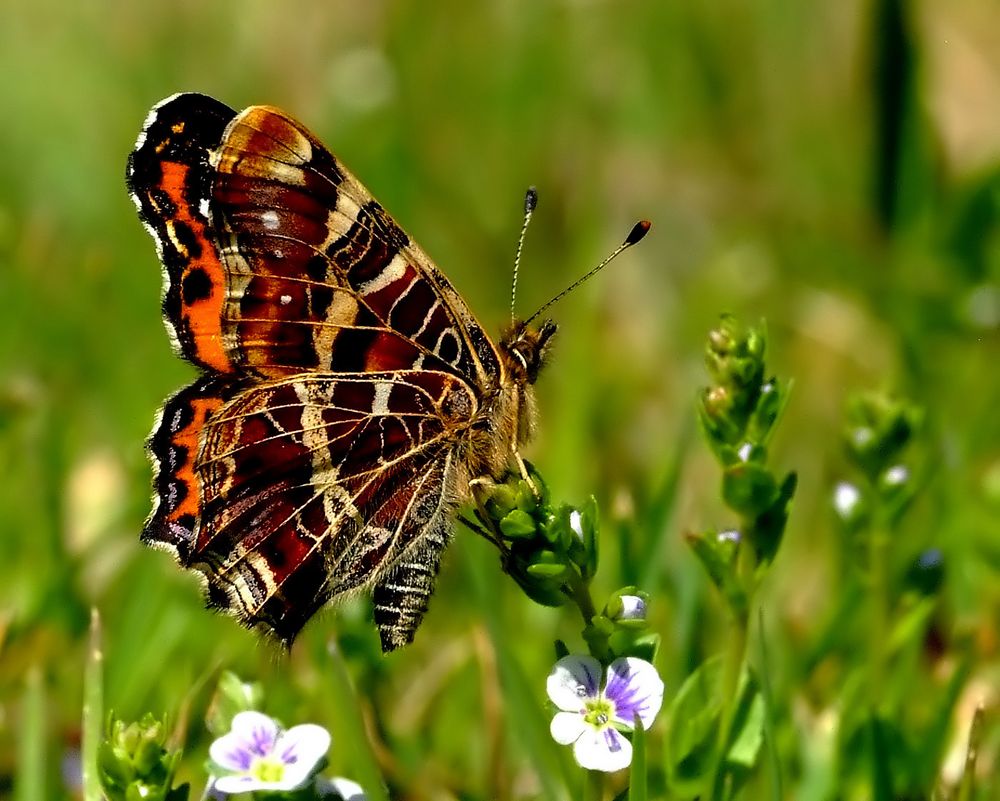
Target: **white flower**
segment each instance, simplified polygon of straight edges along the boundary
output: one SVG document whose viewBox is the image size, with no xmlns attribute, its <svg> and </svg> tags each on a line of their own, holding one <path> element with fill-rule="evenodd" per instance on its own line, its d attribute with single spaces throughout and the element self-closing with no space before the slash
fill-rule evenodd
<svg viewBox="0 0 1000 801">
<path fill-rule="evenodd" d="M 632 744 L 620 733 L 620 729 L 631 731 L 637 715 L 644 730 L 649 729 L 662 704 L 664 685 L 652 663 L 633 657 L 617 658 L 607 669 L 606 682 L 601 686 L 601 666 L 597 660 L 588 656 L 571 655 L 558 660 L 547 680 L 547 695 L 559 709 L 551 723 L 550 731 L 554 739 L 561 744 L 573 744 L 575 759 L 583 768 L 611 772 L 628 767 L 632 757 Z"/>
<path fill-rule="evenodd" d="M 647 613 L 647 604 L 643 597 L 636 595 L 627 594 L 620 596 L 622 607 L 621 611 L 615 616 L 616 620 L 632 621 L 636 620 L 645 621 Z"/>
<path fill-rule="evenodd" d="M 313 724 L 298 725 L 283 732 L 273 719 L 259 712 L 245 711 L 234 716 L 230 732 L 214 741 L 210 747 L 210 757 L 217 766 L 227 773 L 215 781 L 213 789 L 225 794 L 243 793 L 261 790 L 286 791 L 299 787 L 309 779 L 329 749 L 331 740 L 329 733 L 323 727 Z"/>
<path fill-rule="evenodd" d="M 359 784 L 348 779 L 340 777 L 329 779 L 317 778 L 316 789 L 321 799 L 332 801 L 366 801 L 367 797 Z"/>
<path fill-rule="evenodd" d="M 837 483 L 834 491 L 833 504 L 835 510 L 840 517 L 846 520 L 854 517 L 861 502 L 861 494 L 859 490 L 855 485 L 842 481 Z"/>
</svg>

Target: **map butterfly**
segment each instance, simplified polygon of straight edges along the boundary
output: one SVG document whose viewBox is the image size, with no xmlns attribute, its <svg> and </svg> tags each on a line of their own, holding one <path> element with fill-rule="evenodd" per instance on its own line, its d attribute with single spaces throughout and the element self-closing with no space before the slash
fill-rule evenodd
<svg viewBox="0 0 1000 801">
<path fill-rule="evenodd" d="M 289 645 L 310 617 L 329 601 L 361 589 L 370 590 L 383 651 L 410 643 L 426 611 L 443 552 L 452 536 L 457 508 L 469 498 L 470 481 L 503 477 L 532 429 L 532 388 L 556 325 L 514 322 L 495 345 L 447 279 L 343 165 L 302 125 L 277 108 L 255 105 L 238 112 L 207 96 L 187 93 L 172 96 L 152 108 L 128 161 L 126 184 L 154 241 L 164 270 L 163 316 L 177 353 L 200 369 L 201 377 L 166 400 L 146 446 L 154 465 L 154 507 L 143 529 L 143 542 L 172 551 L 181 565 L 203 575 L 209 606 L 229 612 L 247 627 L 265 629 Z M 622 248 L 639 240 L 650 225 L 638 223 Z"/>
</svg>

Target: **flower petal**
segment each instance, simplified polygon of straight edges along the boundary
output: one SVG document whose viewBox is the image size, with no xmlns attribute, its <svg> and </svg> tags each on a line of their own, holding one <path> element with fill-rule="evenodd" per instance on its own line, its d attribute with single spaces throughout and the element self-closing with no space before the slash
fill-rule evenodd
<svg viewBox="0 0 1000 801">
<path fill-rule="evenodd" d="M 614 721 L 630 728 L 634 727 L 634 717 L 638 713 L 644 729 L 649 729 L 662 704 L 664 688 L 663 682 L 653 665 L 647 661 L 633 657 L 625 657 L 614 660 L 608 669 L 608 675 L 604 696 L 615 704 Z"/>
<path fill-rule="evenodd" d="M 344 801 L 367 801 L 367 797 L 364 792 L 362 787 L 357 783 L 342 777 L 335 777 L 324 782 L 329 786 L 337 796 Z"/>
<path fill-rule="evenodd" d="M 219 767 L 229 771 L 247 771 L 255 758 L 244 738 L 231 732 L 215 740 L 210 746 L 209 753 L 211 760 Z"/>
<path fill-rule="evenodd" d="M 250 792 L 264 788 L 265 785 L 253 777 L 247 774 L 239 774 L 241 775 L 224 776 L 217 779 L 213 786 L 213 791 L 217 791 L 227 795 Z"/>
<path fill-rule="evenodd" d="M 231 725 L 231 733 L 240 737 L 245 741 L 253 754 L 260 756 L 266 756 L 271 754 L 279 734 L 279 728 L 275 720 L 264 714 L 256 711 L 244 711 L 235 715 Z"/>
<path fill-rule="evenodd" d="M 300 785 L 306 780 L 330 748 L 331 738 L 327 730 L 317 724 L 301 724 L 293 727 L 280 735 L 274 747 L 274 755 L 282 761 L 286 766 L 281 783 L 284 788 L 291 789 Z"/>
<path fill-rule="evenodd" d="M 583 711 L 585 707 L 584 702 L 587 698 L 596 698 L 599 693 L 601 670 L 600 663 L 591 656 L 570 655 L 558 660 L 547 679 L 547 693 L 552 702 L 561 710 L 569 712 Z"/>
<path fill-rule="evenodd" d="M 622 604 L 622 610 L 616 618 L 620 620 L 645 620 L 647 613 L 647 606 L 646 602 L 642 597 L 634 595 L 622 595 L 620 597 Z"/>
<path fill-rule="evenodd" d="M 632 758 L 632 744 L 616 729 L 608 727 L 602 730 L 588 729 L 574 744 L 574 756 L 581 767 L 592 770 L 612 772 L 628 767 Z"/>
<path fill-rule="evenodd" d="M 215 740 L 210 747 L 210 758 L 221 768 L 232 771 L 247 771 L 256 758 L 267 756 L 271 753 L 279 732 L 278 724 L 267 715 L 254 711 L 243 711 L 234 716 L 230 732 Z"/>
<path fill-rule="evenodd" d="M 582 714 L 577 712 L 558 712 L 553 718 L 550 725 L 550 734 L 556 742 L 563 745 L 567 745 L 576 741 L 588 727 Z"/>
</svg>

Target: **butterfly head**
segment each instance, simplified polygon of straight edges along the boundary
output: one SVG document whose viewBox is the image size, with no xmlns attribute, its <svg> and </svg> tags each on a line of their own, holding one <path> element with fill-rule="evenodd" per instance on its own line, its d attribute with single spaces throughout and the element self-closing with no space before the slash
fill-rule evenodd
<svg viewBox="0 0 1000 801">
<path fill-rule="evenodd" d="M 544 363 L 552 337 L 557 332 L 557 326 L 552 320 L 545 320 L 540 326 L 536 327 L 517 320 L 503 335 L 499 343 L 507 371 L 518 384 L 533 384 L 536 380 L 540 369 Z"/>
</svg>

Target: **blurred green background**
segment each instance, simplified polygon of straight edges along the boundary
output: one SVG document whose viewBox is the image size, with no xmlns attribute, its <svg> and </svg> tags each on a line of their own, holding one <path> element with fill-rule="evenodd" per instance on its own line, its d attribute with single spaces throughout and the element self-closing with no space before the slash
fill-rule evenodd
<svg viewBox="0 0 1000 801">
<path fill-rule="evenodd" d="M 553 786 L 545 771 L 568 775 L 569 754 L 548 741 L 543 689 L 556 635 L 580 649 L 579 624 L 568 611 L 535 608 L 502 573 L 489 546 L 462 529 L 447 557 L 432 609 L 412 648 L 382 659 L 362 602 L 319 616 L 289 656 L 203 609 L 196 580 L 138 542 L 151 480 L 142 445 L 159 403 L 195 373 L 171 354 L 159 315 L 160 274 L 153 248 L 124 189 L 124 165 L 149 106 L 178 90 L 201 90 L 237 108 L 261 102 L 282 106 L 316 132 L 436 260 L 490 331 L 504 324 L 524 188 L 536 184 L 541 198 L 523 258 L 518 308 L 527 314 L 602 258 L 640 217 L 655 224 L 648 239 L 552 310 L 561 327 L 552 364 L 539 380 L 540 433 L 527 454 L 566 501 L 596 494 L 604 515 L 604 558 L 597 595 L 642 576 L 651 594 L 668 698 L 691 668 L 725 641 L 725 616 L 680 538 L 683 532 L 723 524 L 715 466 L 693 433 L 704 337 L 724 310 L 769 324 L 772 370 L 795 381 L 795 395 L 775 442 L 774 464 L 799 472 L 800 486 L 784 546 L 765 588 L 764 608 L 781 715 L 787 798 L 833 798 L 838 779 L 831 746 L 851 665 L 851 614 L 836 618 L 847 581 L 846 551 L 830 509 L 831 487 L 846 471 L 840 443 L 845 398 L 858 389 L 891 389 L 927 408 L 926 484 L 892 551 L 897 576 L 927 547 L 941 548 L 947 572 L 936 617 L 937 652 L 917 656 L 921 681 L 906 677 L 916 715 L 959 665 L 966 673 L 940 737 L 953 777 L 960 768 L 969 716 L 977 702 L 997 709 L 1000 680 L 1000 372 L 1000 7 L 991 2 L 724 0 L 708 3 L 625 0 L 509 0 L 505 2 L 259 2 L 83 3 L 7 0 L 0 25 L 0 668 L 0 797 L 10 794 L 28 742 L 44 742 L 43 798 L 69 793 L 59 771 L 78 743 L 82 670 L 90 606 L 105 618 L 106 703 L 125 718 L 167 713 L 191 754 L 183 775 L 197 783 L 208 735 L 199 723 L 220 667 L 263 681 L 271 710 L 290 724 L 312 719 L 334 729 L 333 768 L 348 777 L 358 732 L 330 689 L 329 641 L 338 633 L 382 770 L 399 798 L 534 798 Z M 636 541 L 657 542 L 655 565 L 631 563 Z M 995 716 L 981 764 L 998 769 Z M 26 737 L 29 716 L 44 737 Z"/>
</svg>

